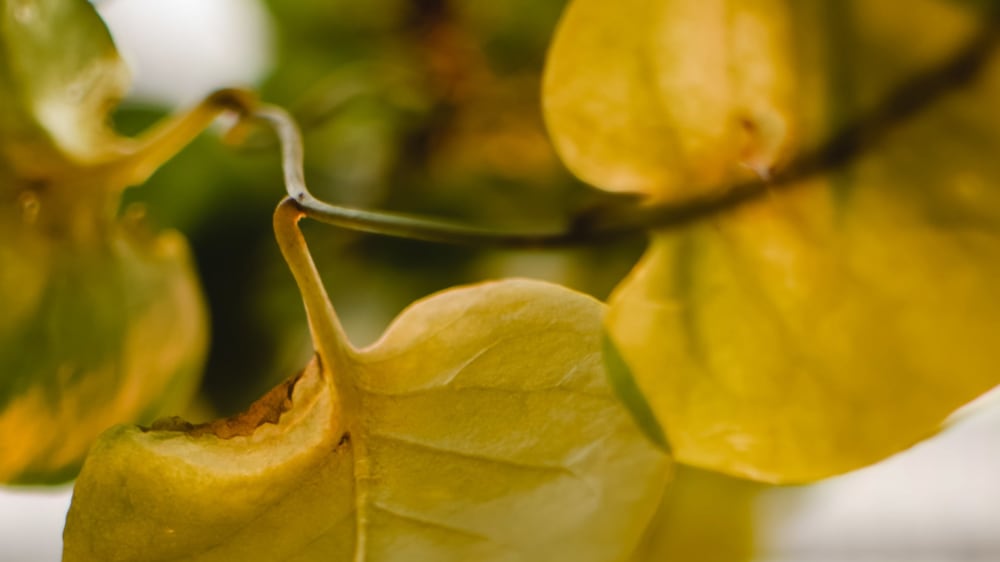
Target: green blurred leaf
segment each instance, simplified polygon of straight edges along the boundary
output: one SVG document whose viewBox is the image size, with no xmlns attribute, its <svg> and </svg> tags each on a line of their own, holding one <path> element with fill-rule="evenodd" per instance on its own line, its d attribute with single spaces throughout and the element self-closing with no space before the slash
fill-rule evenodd
<svg viewBox="0 0 1000 562">
<path fill-rule="evenodd" d="M 0 319 L 0 439 L 5 453 L 0 461 L 0 482 L 45 483 L 69 479 L 75 474 L 91 442 L 111 423 L 145 421 L 183 406 L 195 390 L 206 348 L 206 315 L 185 240 L 175 232 L 151 233 L 136 208 L 117 218 L 121 190 L 144 179 L 199 133 L 238 92 L 215 96 L 186 113 L 165 122 L 137 140 L 117 136 L 106 123 L 107 114 L 126 87 L 126 72 L 103 23 L 87 0 L 0 0 L 0 303 L 6 311 Z"/>
<path fill-rule="evenodd" d="M 139 227 L 128 223 L 113 226 L 105 239 L 81 241 L 53 241 L 32 225 L 23 225 L 18 217 L 7 216 L 0 227 L 1 239 L 15 242 L 0 245 L 0 291 L 6 311 L 0 320 L 0 438 L 4 453 L 0 462 L 0 482 L 40 483 L 67 480 L 75 474 L 92 442 L 109 426 L 126 420 L 150 420 L 183 407 L 196 388 L 205 351 L 207 325 L 201 294 L 194 277 L 186 242 L 174 231 L 153 237 Z"/>
<path fill-rule="evenodd" d="M 118 155 L 118 141 L 106 124 L 107 115 L 128 88 L 128 73 L 114 46 L 106 27 L 89 2 L 81 0 L 0 0 L 0 166 L 0 180 L 8 181 L 6 168 L 23 178 L 47 178 L 72 172 L 82 165 L 95 164 Z"/>
</svg>

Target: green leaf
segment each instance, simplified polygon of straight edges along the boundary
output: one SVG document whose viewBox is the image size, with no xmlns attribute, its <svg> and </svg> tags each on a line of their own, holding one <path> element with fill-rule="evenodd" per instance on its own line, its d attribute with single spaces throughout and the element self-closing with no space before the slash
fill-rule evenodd
<svg viewBox="0 0 1000 562">
<path fill-rule="evenodd" d="M 121 190 L 141 182 L 194 137 L 224 108 L 246 102 L 237 92 L 220 92 L 186 113 L 166 121 L 138 139 L 118 137 L 107 125 L 108 112 L 126 87 L 126 72 L 104 25 L 88 0 L 0 0 L 0 305 L 5 311 L 0 317 L 0 442 L 5 452 L 0 460 L 0 482 L 39 483 L 66 480 L 75 474 L 90 444 L 109 424 L 148 420 L 183 406 L 195 390 L 206 347 L 206 317 L 186 243 L 176 232 L 152 233 L 128 211 L 124 220 L 117 217 Z"/>
<path fill-rule="evenodd" d="M 201 560 L 546 561 L 558 559 L 608 561 L 628 558 L 660 500 L 670 461 L 642 436 L 608 387 L 601 359 L 602 304 L 565 288 L 534 281 L 512 280 L 449 290 L 412 305 L 368 348 L 356 350 L 346 341 L 294 224 L 290 206 L 283 206 L 277 220 L 279 239 L 302 290 L 316 343 L 318 358 L 298 377 L 273 391 L 241 417 L 197 427 L 174 421 L 150 430 L 121 425 L 105 434 L 92 451 L 77 482 L 65 532 L 65 561 Z"/>
<path fill-rule="evenodd" d="M 848 169 L 769 194 L 734 211 L 685 228 L 653 233 L 649 249 L 634 270 L 613 294 L 605 327 L 628 368 L 612 371 L 633 378 L 646 400 L 627 402 L 634 409 L 647 403 L 658 423 L 650 429 L 644 405 L 635 413 L 649 432 L 662 431 L 679 462 L 768 482 L 810 481 L 872 464 L 935 433 L 947 415 L 1000 382 L 992 349 L 1000 324 L 1000 189 L 1000 166 L 994 156 L 1000 144 L 996 99 L 1000 99 L 1000 72 L 995 64 L 988 76 L 924 112 Z M 921 0 L 901 13 L 893 2 L 787 3 L 798 34 L 794 83 L 799 96 L 789 115 L 789 128 L 814 144 L 879 100 L 903 79 L 948 57 L 977 27 L 976 15 L 948 2 Z M 597 38 L 628 21 L 643 30 L 652 19 L 646 8 L 601 19 L 574 20 L 572 14 L 588 2 L 577 0 L 561 30 Z M 698 24 L 683 33 L 705 38 L 686 51 L 690 64 L 714 68 L 715 59 L 704 52 L 721 24 Z M 635 105 L 602 105 L 607 120 L 652 144 L 656 139 L 616 115 L 634 115 Z M 610 153 L 594 167 L 612 171 L 631 162 L 630 156 Z M 728 166 L 687 156 L 680 165 L 711 165 L 722 175 Z M 650 81 L 630 78 L 629 88 L 654 96 Z M 778 56 L 767 73 L 784 73 L 788 62 Z M 602 187 L 616 189 L 612 175 L 592 178 Z M 638 177 L 659 183 L 659 173 L 636 169 Z M 690 134 L 690 125 L 671 123 L 674 134 Z M 730 142 L 722 138 L 715 146 L 725 155 Z M 663 104 L 686 103 L 677 92 Z M 770 98 L 770 89 L 758 90 L 762 103 Z"/>
<path fill-rule="evenodd" d="M 0 438 L 5 452 L 0 460 L 0 482 L 43 483 L 64 481 L 74 476 L 91 444 L 108 426 L 128 420 L 150 420 L 183 407 L 197 387 L 207 339 L 207 320 L 185 240 L 174 231 L 153 236 L 131 221 L 112 226 L 109 235 L 98 240 L 55 242 L 35 225 L 23 224 L 19 217 L 6 217 L 0 228 L 5 244 L 0 244 L 0 293 L 5 311 L 0 320 Z"/>
<path fill-rule="evenodd" d="M 0 179 L 5 168 L 13 169 L 18 177 L 49 177 L 70 173 L 79 166 L 96 164 L 118 155 L 118 141 L 106 124 L 108 113 L 127 90 L 128 71 L 116 50 L 106 27 L 89 2 L 82 0 L 0 0 L 0 152 Z"/>
</svg>

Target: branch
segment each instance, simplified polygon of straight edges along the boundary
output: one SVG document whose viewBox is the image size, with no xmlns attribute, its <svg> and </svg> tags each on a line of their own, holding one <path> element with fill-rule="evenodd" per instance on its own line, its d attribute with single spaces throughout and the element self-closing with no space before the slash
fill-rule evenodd
<svg viewBox="0 0 1000 562">
<path fill-rule="evenodd" d="M 543 247 L 568 246 L 580 243 L 572 232 L 530 233 L 511 233 L 431 220 L 403 214 L 362 210 L 328 204 L 316 198 L 309 192 L 304 180 L 302 142 L 300 133 L 294 121 L 286 111 L 276 106 L 262 106 L 248 114 L 271 125 L 280 140 L 285 184 L 288 195 L 306 216 L 325 223 L 353 230 L 398 237 L 434 242 L 464 245 L 514 247 Z"/>
<path fill-rule="evenodd" d="M 803 152 L 788 165 L 765 180 L 756 180 L 718 188 L 712 195 L 653 205 L 638 205 L 613 218 L 603 217 L 579 218 L 563 231 L 507 232 L 443 222 L 401 214 L 354 209 L 330 204 L 317 199 L 309 192 L 304 180 L 302 139 L 294 120 L 282 109 L 272 106 L 261 106 L 245 115 L 267 122 L 277 133 L 282 149 L 282 162 L 288 195 L 307 217 L 333 225 L 365 232 L 434 242 L 485 247 L 526 248 L 557 248 L 605 243 L 636 235 L 649 229 L 674 228 L 731 210 L 777 189 L 790 189 L 811 178 L 850 164 L 881 142 L 894 130 L 950 93 L 966 86 L 980 76 L 1000 43 L 1000 10 L 992 10 L 982 28 L 943 63 L 930 67 L 900 84 L 872 109 L 817 148 Z"/>
</svg>

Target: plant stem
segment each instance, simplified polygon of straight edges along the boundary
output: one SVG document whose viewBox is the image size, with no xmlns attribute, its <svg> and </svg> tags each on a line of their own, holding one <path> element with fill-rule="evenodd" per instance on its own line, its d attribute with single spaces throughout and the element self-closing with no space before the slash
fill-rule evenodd
<svg viewBox="0 0 1000 562">
<path fill-rule="evenodd" d="M 235 89 L 223 89 L 213 93 L 191 109 L 163 121 L 141 135 L 130 153 L 122 159 L 111 163 L 112 170 L 121 170 L 124 175 L 121 182 L 125 185 L 137 185 L 145 182 L 151 174 L 185 147 L 218 117 L 223 111 L 233 111 L 239 114 L 249 113 L 256 104 L 254 96 L 246 91 Z"/>
<path fill-rule="evenodd" d="M 803 185 L 805 180 L 847 165 L 864 155 L 901 125 L 950 93 L 968 85 L 981 74 L 1000 44 L 1000 10 L 995 10 L 988 15 L 982 28 L 945 61 L 916 74 L 893 89 L 879 104 L 815 149 L 804 151 L 788 165 L 765 180 L 755 180 L 717 188 L 708 195 L 680 201 L 652 204 L 637 204 L 626 212 L 610 217 L 580 217 L 563 230 L 534 232 L 511 232 L 486 229 L 393 213 L 361 210 L 329 204 L 317 199 L 309 192 L 304 179 L 302 139 L 296 123 L 283 109 L 272 106 L 261 106 L 245 115 L 267 122 L 276 132 L 282 148 L 282 162 L 288 195 L 307 217 L 333 225 L 364 232 L 434 242 L 484 247 L 527 248 L 558 248 L 604 243 L 639 234 L 647 230 L 673 228 L 729 211 L 773 191 Z"/>
<path fill-rule="evenodd" d="M 283 256 L 291 271 L 302 296 L 316 350 L 325 367 L 325 377 L 334 371 L 346 372 L 343 367 L 350 352 L 350 346 L 344 331 L 330 301 L 298 224 L 303 214 L 300 208 L 291 199 L 287 198 L 281 201 L 274 214 L 273 223 L 276 239 Z M 342 377 L 334 377 L 334 381 L 341 396 L 350 395 L 352 391 Z"/>
<path fill-rule="evenodd" d="M 480 246 L 533 247 L 569 246 L 580 243 L 575 233 L 567 232 L 516 233 L 490 230 L 393 213 L 361 210 L 328 204 L 315 198 L 308 190 L 304 180 L 303 167 L 303 152 L 301 136 L 295 122 L 285 110 L 275 106 L 262 106 L 249 115 L 266 122 L 273 127 L 280 140 L 285 183 L 289 198 L 294 201 L 306 216 L 325 223 L 350 229 L 384 235 L 434 242 Z"/>
</svg>

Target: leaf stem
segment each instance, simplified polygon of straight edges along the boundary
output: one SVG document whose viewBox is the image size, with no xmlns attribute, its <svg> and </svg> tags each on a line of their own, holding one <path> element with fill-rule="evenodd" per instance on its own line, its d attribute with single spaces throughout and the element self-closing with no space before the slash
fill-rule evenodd
<svg viewBox="0 0 1000 562">
<path fill-rule="evenodd" d="M 497 231 L 421 218 L 403 214 L 362 210 L 329 204 L 316 198 L 309 192 L 304 179 L 302 142 L 300 133 L 294 121 L 286 111 L 278 107 L 264 105 L 250 113 L 254 118 L 264 121 L 273 127 L 280 140 L 285 183 L 288 195 L 306 216 L 325 223 L 350 229 L 384 235 L 434 242 L 480 246 L 525 247 L 571 245 L 579 243 L 575 232 L 558 232 L 521 233 Z"/>
<path fill-rule="evenodd" d="M 274 214 L 273 223 L 276 239 L 283 256 L 289 267 L 302 295 L 314 343 L 317 352 L 325 366 L 324 373 L 332 372 L 338 366 L 342 367 L 351 349 L 345 333 L 335 312 L 298 225 L 299 221 L 304 215 L 301 209 L 289 198 L 285 198 L 278 206 Z M 338 387 L 338 391 L 342 396 L 349 393 L 342 383 Z"/>
<path fill-rule="evenodd" d="M 212 93 L 197 105 L 191 109 L 157 124 L 137 138 L 135 147 L 122 159 L 109 164 L 113 169 L 123 174 L 123 185 L 137 185 L 143 183 L 164 163 L 169 160 L 186 146 L 217 118 L 224 111 L 233 111 L 241 115 L 250 112 L 257 103 L 254 95 L 247 91 L 235 89 L 223 89 Z"/>
<path fill-rule="evenodd" d="M 1000 10 L 993 10 L 986 16 L 984 25 L 950 57 L 900 83 L 873 108 L 816 148 L 804 152 L 769 178 L 722 186 L 706 195 L 685 200 L 651 204 L 638 204 L 612 217 L 598 216 L 579 217 L 562 230 L 531 232 L 498 231 L 394 213 L 360 210 L 326 203 L 314 197 L 309 191 L 304 180 L 302 139 L 296 123 L 283 109 L 273 106 L 260 106 L 245 115 L 266 122 L 275 130 L 282 148 L 282 162 L 288 196 L 303 214 L 319 221 L 344 228 L 383 235 L 450 244 L 514 248 L 559 248 L 604 243 L 640 234 L 645 230 L 675 228 L 734 209 L 777 189 L 789 189 L 803 184 L 805 180 L 847 165 L 864 155 L 901 125 L 952 92 L 972 82 L 982 73 L 1000 44 Z"/>
</svg>

